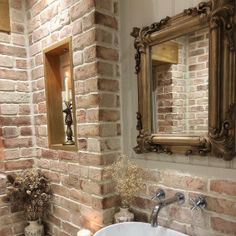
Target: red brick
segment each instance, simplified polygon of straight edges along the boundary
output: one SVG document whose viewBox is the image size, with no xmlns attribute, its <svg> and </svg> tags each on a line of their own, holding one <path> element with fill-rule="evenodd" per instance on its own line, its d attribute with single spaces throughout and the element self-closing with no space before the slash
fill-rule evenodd
<svg viewBox="0 0 236 236">
<path fill-rule="evenodd" d="M 1 69 L 0 71 L 0 75 L 1 79 L 5 79 L 18 80 L 24 80 L 24 81 L 28 79 L 27 72 L 25 71 L 18 71 L 13 69 L 11 70 Z M 0 49 L 1 51 L 1 47 Z"/>
<path fill-rule="evenodd" d="M 96 63 L 92 63 L 92 64 L 83 65 L 83 66 L 76 68 L 75 73 L 75 79 L 78 80 L 83 80 L 88 78 L 95 77 L 97 74 L 97 65 Z"/>
<path fill-rule="evenodd" d="M 5 105 L 7 104 L 2 104 L 1 107 L 1 114 L 4 115 L 16 115 L 18 113 L 19 105 L 11 104 L 9 104 Z"/>
<path fill-rule="evenodd" d="M 95 5 L 97 10 L 98 9 L 105 10 L 111 12 L 112 10 L 112 2 L 109 0 L 95 0 Z"/>
<path fill-rule="evenodd" d="M 97 64 L 97 71 L 98 75 L 102 76 L 106 76 L 113 77 L 114 73 L 114 69 L 112 64 L 104 62 L 100 62 L 100 60 Z"/>
<path fill-rule="evenodd" d="M 22 1 L 20 0 L 15 0 L 10 2 L 10 7 L 16 9 L 20 9 L 18 10 L 22 9 Z"/>
<path fill-rule="evenodd" d="M 13 33 L 17 33 L 24 34 L 25 30 L 25 25 L 20 23 L 14 22 L 12 22 L 11 25 L 11 32 Z"/>
<path fill-rule="evenodd" d="M 51 19 L 58 14 L 58 4 L 57 2 L 53 4 L 52 4 L 43 11 L 40 15 L 41 24 L 43 24 Z"/>
<path fill-rule="evenodd" d="M 112 44 L 112 37 L 113 39 L 112 33 L 103 29 L 97 28 L 96 31 L 96 41 L 100 43 L 103 43 Z"/>
<path fill-rule="evenodd" d="M 78 233 L 80 228 L 78 227 L 76 227 L 71 224 L 66 222 L 62 222 L 62 228 L 66 233 L 67 231 L 68 235 L 77 235 L 77 231 Z"/>
<path fill-rule="evenodd" d="M 20 134 L 23 136 L 31 136 L 33 132 L 32 133 L 32 128 L 30 127 L 21 127 L 20 130 Z"/>
<path fill-rule="evenodd" d="M 88 12 L 94 8 L 94 1 L 92 0 L 82 0 L 79 2 L 70 9 L 70 13 L 72 21 L 74 21 L 76 19 L 80 18 L 86 14 Z"/>
<path fill-rule="evenodd" d="M 36 42 L 43 38 L 44 38 L 49 35 L 49 31 L 47 26 L 42 26 L 42 27 L 34 31 L 32 35 L 34 43 L 35 42 Z"/>
<path fill-rule="evenodd" d="M 95 20 L 96 24 L 101 25 L 103 25 L 114 29 L 118 29 L 118 23 L 115 17 L 110 16 L 105 14 L 99 13 L 101 12 L 96 12 L 95 15 Z"/>
<path fill-rule="evenodd" d="M 236 210 L 235 201 L 228 200 L 226 199 L 218 198 L 214 197 L 206 196 L 207 205 L 207 209 L 210 211 L 219 213 L 231 216 L 236 217 Z"/>
<path fill-rule="evenodd" d="M 97 46 L 97 57 L 105 60 L 114 61 L 118 61 L 119 57 L 119 55 L 117 51 L 117 50 L 110 48 L 103 47 L 101 46 Z"/>
<path fill-rule="evenodd" d="M 14 170 L 21 169 L 32 168 L 32 167 L 34 163 L 34 161 L 30 159 L 26 160 L 22 160 L 14 161 L 9 161 L 5 163 L 5 169 L 8 170 Z"/>
<path fill-rule="evenodd" d="M 58 156 L 60 160 L 75 161 L 77 158 L 78 154 L 75 152 L 63 151 L 59 151 L 58 154 Z"/>
<path fill-rule="evenodd" d="M 236 222 L 234 222 L 222 219 L 223 218 L 216 217 L 212 217 L 211 220 L 211 224 L 213 229 L 219 232 L 229 235 L 235 235 L 236 229 Z"/>
<path fill-rule="evenodd" d="M 19 115 L 29 115 L 30 113 L 30 105 L 24 105 L 20 104 L 19 107 Z"/>
<path fill-rule="evenodd" d="M 236 196 L 236 183 L 235 181 L 223 180 L 211 180 L 210 183 L 210 190 L 214 192 L 222 193 L 233 196 Z"/>
<path fill-rule="evenodd" d="M 19 136 L 19 129 L 16 127 L 4 127 L 3 130 L 3 137 L 6 138 L 14 138 Z"/>
<path fill-rule="evenodd" d="M 12 235 L 12 231 L 11 227 L 8 226 L 8 227 L 1 229 L 0 230 L 0 235 L 3 236 L 7 236 Z"/>
<path fill-rule="evenodd" d="M 32 8 L 31 11 L 31 15 L 34 17 L 43 11 L 47 5 L 47 0 L 42 0 L 38 1 Z"/>
<path fill-rule="evenodd" d="M 80 153 L 79 158 L 79 163 L 83 165 L 95 166 L 100 165 L 108 165 L 112 163 L 117 159 L 117 155 L 116 153 L 112 154 L 100 154 L 84 153 Z"/>
<path fill-rule="evenodd" d="M 95 43 L 96 36 L 96 32 L 93 28 L 92 30 L 90 30 L 86 32 L 81 35 L 78 35 L 78 36 L 74 38 L 73 42 L 73 46 L 74 50 L 81 50 L 88 46 L 89 46 Z"/>
<path fill-rule="evenodd" d="M 52 213 L 48 214 L 48 218 L 49 222 L 53 223 L 55 225 L 60 227 L 61 223 L 61 220 L 56 217 L 52 214 L 50 214 Z"/>
<path fill-rule="evenodd" d="M 69 192 L 68 188 L 65 187 L 60 185 L 54 184 L 51 185 L 51 186 L 54 194 L 62 196 L 68 198 L 69 196 Z"/>
<path fill-rule="evenodd" d="M 21 82 L 17 82 L 16 91 L 23 92 L 30 92 L 30 87 L 28 82 L 27 82 L 19 81 Z"/>
<path fill-rule="evenodd" d="M 88 63 L 91 62 L 95 61 L 97 57 L 97 50 L 96 46 L 91 46 L 93 47 L 86 48 L 84 51 L 84 56 L 83 54 L 84 60 L 84 61 Z"/>
<path fill-rule="evenodd" d="M 51 160 L 49 169 L 57 172 L 66 173 L 68 172 L 68 164 L 65 162 L 52 161 Z"/>
<path fill-rule="evenodd" d="M 120 112 L 115 110 L 110 110 L 100 109 L 99 114 L 99 120 L 104 121 L 118 121 L 120 118 Z"/>
<path fill-rule="evenodd" d="M 110 196 L 102 198 L 97 198 L 94 196 L 93 195 L 92 202 L 92 207 L 99 210 L 100 209 L 108 209 L 119 205 L 120 201 L 119 197 L 116 195 L 112 196 Z"/>
<path fill-rule="evenodd" d="M 92 199 L 91 195 L 87 193 L 80 190 L 75 189 L 71 189 L 70 192 L 70 198 L 79 202 L 86 205 L 91 205 L 92 203 Z"/>
<path fill-rule="evenodd" d="M 72 34 L 75 35 L 82 33 L 82 21 L 83 20 L 79 19 L 75 21 L 74 21 L 72 25 Z"/>
<path fill-rule="evenodd" d="M 79 137 L 90 136 L 99 136 L 99 125 L 97 124 L 88 124 L 84 125 L 80 125 L 79 124 L 77 133 Z"/>
<path fill-rule="evenodd" d="M 8 148 L 17 148 L 28 147 L 32 146 L 32 139 L 30 138 L 13 138 L 9 139 L 5 139 L 4 142 L 4 146 Z"/>
<path fill-rule="evenodd" d="M 0 82 L 1 91 L 14 91 L 15 89 L 15 82 L 13 81 L 8 81 L 6 80 L 4 81 L 5 80 L 1 81 Z"/>
<path fill-rule="evenodd" d="M 16 35 L 12 36 L 12 42 L 14 45 L 25 46 L 25 41 L 26 43 L 25 39 L 25 36 L 23 35 Z"/>
<path fill-rule="evenodd" d="M 163 184 L 164 184 L 171 187 L 178 188 L 186 189 L 199 190 L 206 190 L 207 181 L 202 178 L 189 176 L 181 175 L 174 175 L 170 173 L 164 173 L 163 178 Z"/>
<path fill-rule="evenodd" d="M 46 115 L 42 114 L 43 115 L 39 114 L 41 115 L 35 115 L 34 120 L 35 118 L 35 125 L 46 125 L 47 123 L 47 119 Z"/>
<path fill-rule="evenodd" d="M 13 59 L 11 57 L 3 56 L 0 55 L 0 65 L 1 67 L 12 68 L 13 66 Z"/>
<path fill-rule="evenodd" d="M 95 23 L 95 16 L 94 12 L 91 12 L 90 14 L 83 17 L 82 21 L 83 31 L 85 31 L 89 29 L 94 27 Z"/>
<path fill-rule="evenodd" d="M 80 108 L 86 108 L 97 107 L 99 104 L 99 95 L 97 94 L 89 94 L 91 95 L 83 96 L 79 96 L 77 102 Z"/>
</svg>

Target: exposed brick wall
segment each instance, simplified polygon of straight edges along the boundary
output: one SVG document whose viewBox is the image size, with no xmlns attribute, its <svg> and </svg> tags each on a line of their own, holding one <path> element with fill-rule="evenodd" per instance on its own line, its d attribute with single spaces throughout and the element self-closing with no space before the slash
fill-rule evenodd
<svg viewBox="0 0 236 236">
<path fill-rule="evenodd" d="M 138 164 L 143 167 L 148 167 L 152 169 L 145 169 L 148 173 L 145 181 L 145 186 L 139 197 L 133 207 L 137 214 L 138 219 L 147 220 L 155 203 L 150 200 L 156 190 L 160 187 L 167 190 L 167 197 L 171 197 L 175 192 L 180 191 L 185 192 L 187 199 L 190 193 L 202 194 L 206 196 L 209 203 L 209 209 L 205 211 L 191 214 L 189 209 L 188 198 L 184 206 L 180 207 L 176 204 L 161 210 L 160 215 L 161 217 L 160 224 L 187 233 L 192 236 L 217 236 L 236 235 L 236 217 L 235 212 L 236 197 L 235 193 L 236 169 L 236 158 L 233 161 L 227 162 L 219 158 L 207 156 L 203 157 L 195 155 L 187 157 L 184 155 L 170 155 L 151 153 L 136 155 L 133 153 L 131 148 L 135 146 L 137 133 L 136 128 L 136 119 L 135 115 L 138 107 L 137 90 L 137 78 L 135 74 L 135 59 L 134 61 L 135 50 L 133 46 L 133 38 L 128 36 L 134 27 L 140 27 L 150 25 L 154 22 L 158 22 L 167 16 L 172 16 L 182 12 L 183 10 L 197 5 L 202 0 L 173 1 L 150 1 L 137 0 L 133 1 L 120 1 L 121 11 L 120 15 L 121 25 L 121 67 L 122 109 L 123 127 L 122 131 L 123 143 L 123 149 L 129 156 L 133 157 Z M 213 190 L 210 186 L 214 184 L 217 189 Z"/>
<path fill-rule="evenodd" d="M 10 1 L 11 27 L 11 34 L 0 33 L 0 112 L 1 134 L 4 148 L 3 152 L 4 158 L 0 159 L 1 165 L 0 171 L 11 171 L 31 167 L 33 163 L 32 157 L 34 157 L 33 148 L 33 142 L 32 138 L 33 130 L 30 113 L 31 109 L 31 101 L 30 86 L 27 68 L 28 67 L 27 58 L 27 37 L 25 36 L 26 28 L 25 22 L 24 7 L 22 1 Z"/>
<path fill-rule="evenodd" d="M 179 47 L 178 52 L 178 64 L 162 63 L 153 67 L 153 74 L 155 86 L 156 106 L 156 131 L 164 133 L 187 133 L 191 132 L 197 134 L 207 133 L 208 125 L 208 43 L 209 45 L 208 36 L 208 29 L 204 29 L 178 38 L 175 40 L 178 44 Z"/>
<path fill-rule="evenodd" d="M 31 117 L 31 101 L 30 86 L 28 72 L 27 45 L 27 38 L 26 33 L 27 29 L 25 21 L 24 6 L 23 1 L 17 0 L 10 0 L 11 34 L 0 32 L 0 236 L 8 236 L 20 234 L 23 230 L 25 223 L 24 218 L 21 212 L 11 211 L 9 204 L 3 203 L 3 198 L 6 188 L 6 178 L 2 173 L 9 173 L 32 167 L 34 163 L 35 151 L 34 153 L 33 129 Z"/>
<path fill-rule="evenodd" d="M 30 44 L 29 49 L 30 59 L 32 66 L 32 82 L 35 131 L 35 138 L 38 154 L 36 165 L 51 179 L 54 193 L 54 203 L 48 221 L 48 230 L 51 235 L 74 235 L 82 227 L 89 228 L 94 231 L 102 226 L 111 222 L 117 198 L 113 193 L 113 187 L 104 176 L 104 166 L 112 162 L 120 151 L 120 122 L 119 89 L 118 13 L 116 0 L 86 0 L 76 1 L 72 0 L 54 1 L 33 1 L 29 0 L 26 7 L 27 11 Z M 48 149 L 47 115 L 44 82 L 43 49 L 51 44 L 58 42 L 64 38 L 72 36 L 76 115 L 78 152 L 72 152 Z"/>
<path fill-rule="evenodd" d="M 202 236 L 212 236 L 235 235 L 236 231 L 236 211 L 235 207 L 236 203 L 236 181 L 233 180 L 209 178 L 200 176 L 192 176 L 181 173 L 178 173 L 170 171 L 160 171 L 156 169 L 143 169 L 146 173 L 145 184 L 141 195 L 136 198 L 132 208 L 135 213 L 137 219 L 143 221 L 150 221 L 150 214 L 156 201 L 151 200 L 151 198 L 160 187 L 166 192 L 166 198 L 171 197 L 177 192 L 183 192 L 186 198 L 184 205 L 178 206 L 178 204 L 174 204 L 166 207 L 161 210 L 159 215 L 158 222 L 163 226 L 191 235 Z M 207 202 L 207 209 L 203 211 L 191 210 L 190 200 L 197 196 L 204 196 Z"/>
<path fill-rule="evenodd" d="M 36 0 L 16 1 L 11 0 L 11 14 L 12 34 L 0 33 L 0 118 L 1 123 L 0 156 L 0 172 L 15 171 L 34 166 L 42 169 L 52 182 L 54 194 L 53 205 L 46 226 L 48 233 L 52 235 L 75 235 L 81 227 L 95 230 L 111 222 L 117 201 L 117 197 L 113 194 L 113 187 L 104 176 L 104 166 L 108 165 L 114 161 L 120 152 L 119 60 L 118 19 L 118 0 L 58 0 L 52 1 Z M 76 111 L 78 152 L 72 152 L 48 149 L 47 113 L 44 82 L 43 49 L 72 35 Z M 5 180 L 3 176 L 0 181 L 0 236 L 22 234 L 25 223 L 21 213 L 11 213 L 9 206 L 3 203 L 2 199 L 5 189 Z"/>
</svg>

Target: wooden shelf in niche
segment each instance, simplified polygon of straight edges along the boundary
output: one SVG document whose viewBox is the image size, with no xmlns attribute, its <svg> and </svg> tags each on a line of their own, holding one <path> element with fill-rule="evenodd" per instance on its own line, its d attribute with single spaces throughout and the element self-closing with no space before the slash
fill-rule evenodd
<svg viewBox="0 0 236 236">
<path fill-rule="evenodd" d="M 51 46 L 45 49 L 43 53 L 44 55 L 44 62 L 45 84 L 46 95 L 47 109 L 48 137 L 49 147 L 54 149 L 71 150 L 77 150 L 76 133 L 75 105 L 74 92 L 73 69 L 72 54 L 71 37 L 70 37 Z M 65 104 L 65 100 L 68 101 L 68 100 L 72 102 L 72 115 L 73 123 L 71 127 L 72 128 L 74 144 L 66 145 L 66 136 L 65 113 L 62 112 L 66 108 Z"/>
</svg>

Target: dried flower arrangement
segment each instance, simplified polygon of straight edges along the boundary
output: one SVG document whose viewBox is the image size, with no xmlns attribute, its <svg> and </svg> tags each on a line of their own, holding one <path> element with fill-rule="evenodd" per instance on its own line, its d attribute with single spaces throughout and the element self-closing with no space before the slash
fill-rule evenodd
<svg viewBox="0 0 236 236">
<path fill-rule="evenodd" d="M 129 207 L 132 202 L 134 198 L 134 196 L 142 187 L 142 175 L 140 171 L 140 168 L 130 161 L 126 155 L 121 155 L 119 159 L 110 166 L 106 168 L 107 172 L 107 174 L 111 177 L 115 184 L 115 189 L 120 196 L 121 198 L 121 206 L 124 207 Z"/>
<path fill-rule="evenodd" d="M 43 174 L 40 170 L 34 169 L 29 169 L 31 170 L 26 170 L 20 173 L 15 177 L 8 175 L 7 178 L 10 185 L 7 189 L 6 200 L 11 203 L 13 207 L 22 206 L 25 212 L 27 220 L 32 221 L 40 219 L 49 207 L 49 204 L 52 197 L 52 192 L 50 186 L 49 181 Z"/>
</svg>

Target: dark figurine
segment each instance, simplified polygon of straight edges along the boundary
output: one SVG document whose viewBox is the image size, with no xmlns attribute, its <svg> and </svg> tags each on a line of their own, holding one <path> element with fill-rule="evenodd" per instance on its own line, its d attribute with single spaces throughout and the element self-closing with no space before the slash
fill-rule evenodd
<svg viewBox="0 0 236 236">
<path fill-rule="evenodd" d="M 66 114 L 65 117 L 65 123 L 67 126 L 66 133 L 67 139 L 65 143 L 64 144 L 72 145 L 74 144 L 73 137 L 73 132 L 71 128 L 72 122 L 73 124 L 72 113 L 72 104 L 69 102 L 65 102 L 66 106 L 66 108 L 62 111 Z"/>
</svg>

